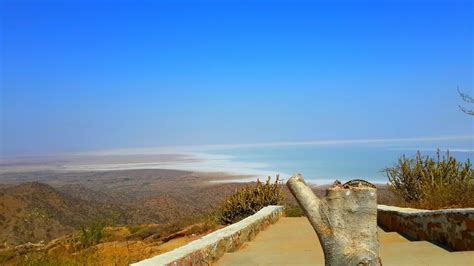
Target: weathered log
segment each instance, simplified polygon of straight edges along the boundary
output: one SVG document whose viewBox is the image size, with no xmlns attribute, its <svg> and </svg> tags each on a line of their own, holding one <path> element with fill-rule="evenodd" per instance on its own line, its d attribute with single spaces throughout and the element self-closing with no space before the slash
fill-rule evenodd
<svg viewBox="0 0 474 266">
<path fill-rule="evenodd" d="M 293 176 L 288 180 L 287 185 L 306 215 L 317 234 L 323 250 L 325 259 L 325 265 L 381 265 L 381 261 L 379 257 L 379 245 L 377 231 L 377 214 L 376 189 L 362 184 L 362 183 L 357 186 L 344 186 L 338 183 L 327 189 L 326 196 L 322 199 L 317 198 L 310 187 L 306 185 L 301 175 L 298 174 Z"/>
</svg>

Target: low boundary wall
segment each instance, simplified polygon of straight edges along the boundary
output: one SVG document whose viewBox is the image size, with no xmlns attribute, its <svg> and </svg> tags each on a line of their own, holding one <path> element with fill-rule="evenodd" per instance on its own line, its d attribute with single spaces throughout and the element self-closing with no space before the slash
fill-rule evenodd
<svg viewBox="0 0 474 266">
<path fill-rule="evenodd" d="M 387 230 L 397 232 L 415 240 L 424 240 L 445 246 L 456 251 L 463 251 L 474 250 L 474 208 L 453 209 L 439 210 L 425 210 L 408 208 L 404 208 L 382 205 L 378 205 L 377 219 L 378 225 Z"/>
<path fill-rule="evenodd" d="M 161 265 L 208 265 L 222 256 L 226 252 L 231 252 L 236 250 L 244 243 L 253 239 L 258 233 L 269 225 L 275 223 L 283 214 L 283 206 L 266 206 L 257 213 L 238 222 L 216 231 L 205 236 L 186 245 L 169 252 L 138 262 L 131 265 L 136 266 Z"/>
</svg>

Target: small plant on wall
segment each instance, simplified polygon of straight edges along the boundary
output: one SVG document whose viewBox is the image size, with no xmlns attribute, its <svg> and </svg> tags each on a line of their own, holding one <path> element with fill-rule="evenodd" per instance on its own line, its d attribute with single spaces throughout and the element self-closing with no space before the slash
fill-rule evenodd
<svg viewBox="0 0 474 266">
<path fill-rule="evenodd" d="M 264 207 L 271 205 L 280 205 L 284 200 L 281 187 L 281 182 L 278 175 L 273 183 L 269 176 L 266 182 L 257 181 L 256 185 L 249 185 L 236 191 L 236 192 L 224 201 L 221 205 L 218 212 L 218 219 L 220 223 L 225 225 L 234 223 L 242 219 L 254 214 Z"/>
</svg>

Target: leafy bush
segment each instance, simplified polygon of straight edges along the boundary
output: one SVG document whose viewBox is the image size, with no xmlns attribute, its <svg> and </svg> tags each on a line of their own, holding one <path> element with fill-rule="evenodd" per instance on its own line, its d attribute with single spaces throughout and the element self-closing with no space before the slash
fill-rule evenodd
<svg viewBox="0 0 474 266">
<path fill-rule="evenodd" d="M 278 174 L 274 183 L 271 182 L 270 176 L 264 184 L 258 180 L 255 186 L 250 185 L 238 190 L 221 204 L 218 214 L 218 219 L 220 223 L 225 225 L 234 223 L 244 218 L 254 214 L 264 207 L 270 205 L 277 205 L 282 204 L 283 198 L 280 180 Z"/>
<path fill-rule="evenodd" d="M 287 205 L 285 208 L 285 216 L 288 217 L 301 217 L 305 215 L 303 211 L 299 206 L 291 205 Z"/>
<path fill-rule="evenodd" d="M 127 240 L 142 240 L 154 235 L 159 238 L 161 235 L 161 233 L 163 226 L 153 225 L 149 226 L 145 225 L 136 225 L 134 226 L 129 226 L 128 228 L 130 233 L 131 234 L 126 237 Z"/>
<path fill-rule="evenodd" d="M 210 231 L 215 229 L 217 226 L 216 224 L 212 224 L 208 223 L 205 222 L 205 223 L 193 225 L 186 233 L 186 235 L 193 235 L 206 233 Z"/>
<path fill-rule="evenodd" d="M 428 156 L 422 156 L 419 151 L 414 159 L 407 159 L 404 154 L 399 160 L 397 165 L 393 167 L 384 169 L 389 181 L 389 188 L 396 196 L 400 200 L 406 205 L 411 207 L 432 209 L 462 207 L 474 207 L 474 201 L 472 196 L 474 193 L 474 171 L 469 160 L 466 162 L 460 162 L 450 155 L 448 151 L 446 156 L 441 157 L 438 149 L 436 159 Z"/>
<path fill-rule="evenodd" d="M 101 221 L 96 221 L 89 226 L 87 227 L 82 226 L 80 232 L 78 239 L 79 244 L 82 248 L 86 248 L 90 247 L 99 243 L 105 235 L 105 231 L 104 230 L 106 225 L 105 222 Z"/>
<path fill-rule="evenodd" d="M 216 218 L 215 213 L 209 213 L 199 220 L 201 222 L 192 226 L 186 233 L 187 235 L 200 234 L 206 233 L 214 230 L 220 227 L 221 226 L 219 222 Z"/>
</svg>

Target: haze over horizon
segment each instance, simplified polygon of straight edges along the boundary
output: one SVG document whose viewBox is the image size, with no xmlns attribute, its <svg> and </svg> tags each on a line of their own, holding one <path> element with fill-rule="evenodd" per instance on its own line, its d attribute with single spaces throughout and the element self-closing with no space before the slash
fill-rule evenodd
<svg viewBox="0 0 474 266">
<path fill-rule="evenodd" d="M 387 139 L 474 135 L 474 118 L 461 112 L 458 107 L 462 102 L 455 88 L 473 95 L 474 57 L 473 28 L 474 14 L 473 1 L 386 1 L 382 2 L 340 1 L 287 2 L 283 1 L 231 2 L 190 1 L 173 3 L 169 1 L 103 3 L 54 1 L 4 1 L 0 4 L 1 24 L 1 120 L 0 145 L 1 155 L 23 155 L 141 147 L 282 142 L 305 142 L 319 140 Z"/>
</svg>

